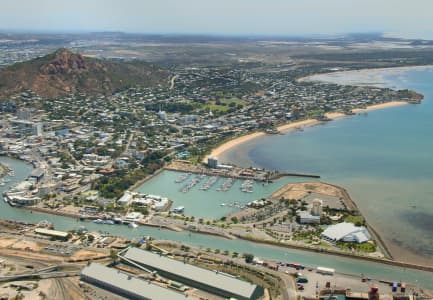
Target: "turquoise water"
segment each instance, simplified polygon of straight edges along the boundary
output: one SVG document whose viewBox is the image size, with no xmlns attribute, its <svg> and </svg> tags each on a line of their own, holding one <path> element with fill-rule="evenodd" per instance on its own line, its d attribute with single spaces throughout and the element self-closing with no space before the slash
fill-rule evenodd
<svg viewBox="0 0 433 300">
<path fill-rule="evenodd" d="M 368 115 L 362 115 L 336 120 L 323 125 L 308 128 L 304 131 L 260 138 L 244 144 L 224 155 L 223 160 L 242 164 L 286 171 L 305 172 L 320 174 L 323 180 L 346 187 L 366 217 L 368 222 L 374 226 L 390 246 L 393 256 L 400 259 L 433 265 L 433 84 L 433 73 L 431 69 L 426 70 L 412 70 L 395 73 L 382 72 L 382 77 L 388 85 L 413 89 L 426 95 L 421 105 L 409 105 L 368 112 Z"/>
<path fill-rule="evenodd" d="M 81 222 L 74 219 L 39 213 L 31 213 L 28 211 L 11 207 L 3 201 L 0 201 L 0 218 L 5 219 L 32 222 L 36 222 L 46 219 L 52 222 L 58 230 L 70 230 L 83 225 L 91 231 L 99 231 L 108 232 L 113 235 L 124 236 L 130 238 L 140 238 L 143 236 L 151 236 L 158 239 L 166 239 L 180 242 L 203 248 L 209 248 L 234 251 L 241 253 L 251 253 L 259 257 L 273 259 L 290 262 L 300 263 L 309 266 L 320 266 L 334 268 L 339 272 L 358 275 L 363 273 L 373 278 L 392 280 L 405 280 L 410 283 L 418 283 L 426 288 L 433 289 L 433 280 L 431 280 L 432 273 L 367 262 L 348 258 L 283 248 L 251 243 L 251 242 L 240 240 L 230 240 L 217 237 L 185 232 L 177 232 L 147 227 L 140 227 L 136 229 L 131 229 L 126 226 L 120 225 L 108 225 L 96 224 L 89 222 Z M 26 178 L 31 170 L 30 166 L 22 162 L 5 158 L 0 158 L 2 162 L 7 162 L 14 168 L 16 175 L 13 180 L 7 185 L 0 187 L 0 194 L 10 185 Z"/>
<path fill-rule="evenodd" d="M 267 197 L 284 185 L 290 182 L 298 182 L 306 179 L 291 177 L 283 178 L 267 185 L 263 185 L 260 183 L 254 183 L 253 193 L 246 193 L 241 191 L 240 187 L 244 180 L 236 180 L 231 189 L 225 192 L 216 190 L 226 179 L 221 177 L 208 191 L 200 190 L 200 187 L 206 182 L 209 177 L 207 177 L 186 193 L 181 192 L 182 187 L 197 175 L 192 175 L 182 183 L 175 183 L 175 180 L 183 173 L 171 171 L 165 171 L 148 181 L 138 188 L 137 191 L 143 193 L 160 195 L 168 198 L 173 201 L 172 207 L 185 206 L 185 215 L 207 218 L 208 219 L 217 219 L 240 209 L 233 206 L 229 207 L 228 205 L 222 206 L 220 204 L 232 204 L 235 202 L 242 206 L 251 201 Z"/>
</svg>

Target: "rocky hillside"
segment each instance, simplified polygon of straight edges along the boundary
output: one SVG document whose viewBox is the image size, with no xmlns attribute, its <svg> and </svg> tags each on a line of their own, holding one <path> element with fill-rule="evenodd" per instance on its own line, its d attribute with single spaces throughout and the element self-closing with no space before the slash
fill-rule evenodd
<svg viewBox="0 0 433 300">
<path fill-rule="evenodd" d="M 0 71 L 0 95 L 9 95 L 29 89 L 46 98 L 53 98 L 72 93 L 85 93 L 91 95 L 103 94 L 108 95 L 116 90 L 135 85 L 146 86 L 151 86 L 159 84 L 163 85 L 167 84 L 169 75 L 167 71 L 161 69 L 154 65 L 141 61 L 124 62 L 108 60 L 101 60 L 84 56 L 62 48 L 51 54 L 29 61 L 15 64 Z"/>
</svg>

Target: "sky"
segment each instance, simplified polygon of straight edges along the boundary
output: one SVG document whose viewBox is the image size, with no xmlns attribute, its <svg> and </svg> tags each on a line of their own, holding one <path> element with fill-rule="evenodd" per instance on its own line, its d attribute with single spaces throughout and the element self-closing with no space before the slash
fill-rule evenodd
<svg viewBox="0 0 433 300">
<path fill-rule="evenodd" d="M 0 31 L 36 31 L 71 32 L 118 31 L 144 33 L 214 34 L 227 35 L 287 35 L 338 34 L 356 32 L 383 32 L 405 37 L 433 38 L 433 0 L 264 0 L 0 0 Z"/>
</svg>

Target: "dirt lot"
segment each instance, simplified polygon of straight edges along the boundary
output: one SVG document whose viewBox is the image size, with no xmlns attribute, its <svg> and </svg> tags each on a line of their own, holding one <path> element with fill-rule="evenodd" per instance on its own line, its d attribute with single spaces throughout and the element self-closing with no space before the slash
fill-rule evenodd
<svg viewBox="0 0 433 300">
<path fill-rule="evenodd" d="M 0 248 L 8 248 L 14 244 L 19 240 L 15 238 L 1 237 L 0 242 Z"/>
<path fill-rule="evenodd" d="M 40 250 L 43 248 L 37 243 L 32 241 L 24 240 L 19 240 L 14 243 L 14 244 L 10 246 L 10 248 L 18 250 L 41 251 Z"/>
<path fill-rule="evenodd" d="M 104 257 L 108 256 L 107 255 L 106 253 L 83 249 L 76 252 L 70 257 L 69 261 L 76 261 L 92 259 L 96 259 Z"/>
<path fill-rule="evenodd" d="M 0 249 L 11 249 L 18 250 L 35 251 L 39 251 L 43 248 L 42 247 L 39 243 L 33 241 L 18 239 L 19 238 L 4 237 L 2 236 L 0 240 Z"/>
<path fill-rule="evenodd" d="M 342 205 L 346 207 L 351 210 L 356 210 L 356 206 L 354 205 L 347 192 L 342 188 L 329 184 L 321 182 L 304 182 L 300 183 L 294 183 L 288 184 L 284 186 L 272 194 L 271 198 L 276 199 L 281 199 L 282 197 L 286 199 L 293 199 L 297 200 L 306 198 L 307 200 L 311 195 L 315 196 L 323 201 L 323 205 L 332 208 L 343 208 Z"/>
<path fill-rule="evenodd" d="M 80 289 L 77 280 L 73 278 L 60 278 L 56 279 L 44 279 L 37 282 L 35 281 L 21 281 L 5 283 L 0 286 L 1 290 L 1 294 L 7 295 L 11 298 L 15 297 L 19 294 L 22 295 L 23 299 L 42 300 L 50 299 L 77 300 L 86 299 Z M 33 286 L 37 287 L 31 290 L 21 289 L 16 286 Z"/>
<path fill-rule="evenodd" d="M 320 182 L 304 182 L 300 183 L 294 183 L 288 184 L 281 188 L 273 194 L 272 193 L 272 198 L 278 199 L 282 197 L 286 199 L 299 199 L 305 196 L 309 193 L 313 192 L 319 194 L 337 197 L 343 197 L 342 191 L 335 186 Z"/>
</svg>

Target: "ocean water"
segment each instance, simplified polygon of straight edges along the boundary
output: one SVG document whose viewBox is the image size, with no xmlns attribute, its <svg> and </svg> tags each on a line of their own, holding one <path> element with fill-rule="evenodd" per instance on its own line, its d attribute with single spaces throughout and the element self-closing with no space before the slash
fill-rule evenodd
<svg viewBox="0 0 433 300">
<path fill-rule="evenodd" d="M 397 71 L 373 71 L 370 79 L 366 78 L 366 74 L 362 72 L 362 82 L 371 82 L 371 77 L 390 87 L 409 88 L 424 94 L 425 98 L 422 104 L 388 108 L 337 120 L 321 125 L 307 128 L 302 132 L 289 132 L 284 135 L 266 136 L 248 142 L 224 154 L 221 160 L 247 166 L 252 165 L 272 169 L 320 174 L 322 180 L 343 186 L 347 189 L 368 221 L 381 234 L 394 257 L 403 260 L 433 265 L 433 69 L 410 69 Z M 347 82 L 354 83 L 358 75 L 351 73 Z"/>
</svg>

